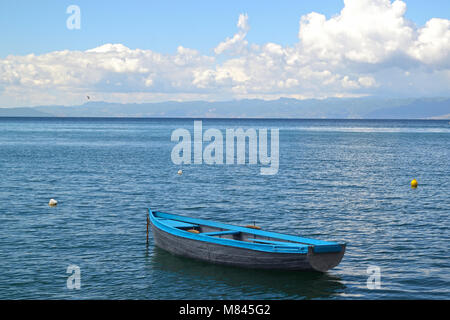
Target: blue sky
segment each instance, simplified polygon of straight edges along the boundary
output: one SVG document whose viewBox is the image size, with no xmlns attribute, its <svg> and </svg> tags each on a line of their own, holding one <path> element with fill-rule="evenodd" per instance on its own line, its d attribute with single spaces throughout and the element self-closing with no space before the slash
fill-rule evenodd
<svg viewBox="0 0 450 320">
<path fill-rule="evenodd" d="M 330 17 L 340 12 L 344 5 L 342 0 L 329 0 L 243 1 L 230 0 L 224 1 L 138 1 L 134 0 L 120 1 L 73 1 L 47 0 L 41 1 L 16 0 L 0 2 L 0 58 L 10 54 L 21 55 L 32 53 L 39 54 L 59 50 L 84 50 L 96 47 L 106 43 L 121 43 L 130 48 L 150 49 L 161 53 L 173 53 L 179 45 L 190 48 L 194 48 L 206 54 L 210 54 L 214 47 L 225 38 L 233 34 L 237 17 L 241 13 L 248 13 L 251 27 L 247 37 L 249 42 L 261 44 L 267 42 L 275 42 L 282 45 L 292 45 L 297 41 L 298 25 L 301 16 L 315 11 Z M 420 26 L 433 17 L 449 18 L 450 12 L 450 0 L 406 0 L 407 8 L 406 17 Z M 80 6 L 82 17 L 81 30 L 68 30 L 65 23 L 68 16 L 65 9 L 72 4 Z"/>
<path fill-rule="evenodd" d="M 93 100 L 127 103 L 200 100 L 214 101 L 236 99 L 276 99 L 283 97 L 302 99 L 314 98 L 375 96 L 390 97 L 450 97 L 450 0 L 380 0 L 214 1 L 67 1 L 55 0 L 29 1 L 0 1 L 0 107 L 27 106 L 50 104 L 76 105 L 84 103 L 87 95 Z M 70 15 L 65 12 L 70 5 L 77 5 L 81 11 L 81 29 L 69 31 L 66 22 Z"/>
</svg>

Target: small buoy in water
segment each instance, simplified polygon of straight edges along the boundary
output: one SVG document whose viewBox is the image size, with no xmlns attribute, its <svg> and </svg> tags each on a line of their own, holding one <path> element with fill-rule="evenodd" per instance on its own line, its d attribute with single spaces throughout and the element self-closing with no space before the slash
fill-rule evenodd
<svg viewBox="0 0 450 320">
<path fill-rule="evenodd" d="M 178 175 L 182 175 L 183 171 L 180 169 L 179 171 L 178 169 L 178 173 L 177 171 Z"/>
<path fill-rule="evenodd" d="M 417 180 L 415 179 L 414 178 L 411 182 L 411 187 L 413 188 L 417 188 L 418 184 Z"/>
<path fill-rule="evenodd" d="M 57 200 L 53 199 L 50 199 L 49 203 L 47 204 L 50 206 L 56 206 L 58 204 Z"/>
</svg>

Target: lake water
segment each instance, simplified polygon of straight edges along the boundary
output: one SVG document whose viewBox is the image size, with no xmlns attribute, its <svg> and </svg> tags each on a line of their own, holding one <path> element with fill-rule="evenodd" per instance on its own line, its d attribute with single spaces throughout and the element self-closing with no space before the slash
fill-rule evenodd
<svg viewBox="0 0 450 320">
<path fill-rule="evenodd" d="M 0 118 L 0 299 L 439 299 L 450 299 L 450 160 L 450 122 L 444 121 L 283 120 L 219 120 L 203 119 L 203 129 L 216 128 L 225 132 L 225 128 L 279 128 L 280 146 L 280 162 L 278 174 L 270 176 L 260 174 L 260 165 L 174 165 L 171 160 L 171 152 L 176 143 L 170 140 L 172 131 L 178 128 L 193 130 L 193 119 L 93 119 L 49 118 Z M 340 265 L 327 273 L 259 271 L 220 266 L 173 256 L 154 247 L 152 236 L 146 246 L 146 219 L 148 207 L 162 211 L 241 225 L 255 222 L 264 229 L 325 240 L 347 241 L 347 251 Z M 81 290 L 68 290 L 68 265 L 78 265 L 81 271 Z M 372 290 L 367 287 L 368 267 L 379 267 L 382 288 Z M 50 198 L 58 199 L 58 207 L 48 207 Z M 413 190 L 409 183 L 415 177 L 420 186 Z"/>
</svg>

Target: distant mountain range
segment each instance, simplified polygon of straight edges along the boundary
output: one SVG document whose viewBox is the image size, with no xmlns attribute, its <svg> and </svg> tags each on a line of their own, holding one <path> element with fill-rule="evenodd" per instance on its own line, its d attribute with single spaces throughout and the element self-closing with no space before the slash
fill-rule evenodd
<svg viewBox="0 0 450 320">
<path fill-rule="evenodd" d="M 352 119 L 450 119 L 450 98 L 421 98 L 399 99 L 377 98 L 339 98 L 298 100 L 289 98 L 281 98 L 277 100 L 269 100 L 249 99 L 215 102 L 200 101 L 180 102 L 171 101 L 156 103 L 130 104 L 109 103 L 100 101 L 89 102 L 78 106 L 48 106 L 9 108 L 0 108 L 0 116 L 47 117 L 161 117 L 218 118 L 305 118 Z"/>
</svg>

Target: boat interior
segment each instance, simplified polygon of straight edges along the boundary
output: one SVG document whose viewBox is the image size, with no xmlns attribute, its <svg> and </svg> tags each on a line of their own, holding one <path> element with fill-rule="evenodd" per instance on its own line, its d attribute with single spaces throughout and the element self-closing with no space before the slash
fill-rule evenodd
<svg viewBox="0 0 450 320">
<path fill-rule="evenodd" d="M 159 222 L 171 227 L 188 232 L 212 237 L 229 239 L 260 244 L 266 244 L 278 247 L 291 247 L 295 248 L 306 247 L 316 244 L 309 241 L 316 242 L 316 240 L 310 239 L 301 239 L 305 242 L 281 239 L 274 236 L 264 236 L 256 234 L 252 231 L 261 229 L 260 227 L 253 225 L 244 226 L 245 229 L 248 229 L 248 232 L 223 228 L 200 224 L 193 223 L 171 219 L 157 218 Z M 329 242 L 326 244 L 333 244 Z M 242 230 L 242 227 L 238 228 Z"/>
</svg>

